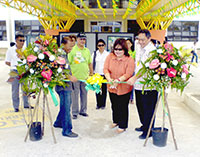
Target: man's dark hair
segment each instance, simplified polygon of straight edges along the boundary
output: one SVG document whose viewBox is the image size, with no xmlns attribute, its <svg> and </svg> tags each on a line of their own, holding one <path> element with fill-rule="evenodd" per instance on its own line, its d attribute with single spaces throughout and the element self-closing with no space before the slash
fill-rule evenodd
<svg viewBox="0 0 200 157">
<path fill-rule="evenodd" d="M 15 44 L 15 42 L 10 42 L 10 47 L 13 47 Z"/>
<path fill-rule="evenodd" d="M 150 30 L 145 29 L 141 29 L 140 31 L 139 29 L 138 35 L 142 33 L 146 35 L 145 36 L 149 39 L 151 36 L 151 35 L 149 31 Z"/>
<path fill-rule="evenodd" d="M 16 34 L 15 36 L 15 40 L 19 38 L 19 37 L 23 38 L 26 37 L 22 34 Z"/>
<path fill-rule="evenodd" d="M 97 46 L 98 44 L 98 43 L 102 42 L 105 46 L 106 45 L 105 41 L 103 39 L 99 39 L 97 42 Z"/>
</svg>

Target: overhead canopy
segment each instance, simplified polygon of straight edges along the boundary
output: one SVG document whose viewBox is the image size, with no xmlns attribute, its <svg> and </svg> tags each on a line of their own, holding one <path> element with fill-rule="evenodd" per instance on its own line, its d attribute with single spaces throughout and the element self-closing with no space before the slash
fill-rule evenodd
<svg viewBox="0 0 200 157">
<path fill-rule="evenodd" d="M 89 8 L 87 4 L 82 0 L 78 0 L 81 6 L 81 7 L 76 5 L 69 0 L 0 0 L 2 4 L 19 10 L 38 17 L 45 29 L 57 29 L 57 28 L 61 29 L 69 30 L 73 23 L 79 16 L 94 17 L 98 19 L 100 16 L 105 18 L 112 13 L 114 19 L 119 12 L 123 12 L 121 19 L 136 19 L 139 24 L 142 28 L 155 29 L 166 29 L 174 18 L 183 15 L 195 13 L 199 13 L 200 9 L 199 4 L 200 4 L 198 0 L 140 0 L 142 1 L 134 0 L 129 0 L 128 3 L 127 8 L 119 8 L 118 3 L 119 5 L 119 0 L 112 0 L 112 8 L 104 8 L 102 5 L 103 1 L 96 0 L 98 8 Z"/>
</svg>

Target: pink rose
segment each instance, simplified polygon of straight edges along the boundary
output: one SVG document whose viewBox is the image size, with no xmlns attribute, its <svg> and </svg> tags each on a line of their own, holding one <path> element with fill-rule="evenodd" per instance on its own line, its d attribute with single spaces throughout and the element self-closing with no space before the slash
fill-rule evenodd
<svg viewBox="0 0 200 157">
<path fill-rule="evenodd" d="M 47 55 L 49 58 L 51 54 L 47 51 L 44 51 L 43 54 Z"/>
<path fill-rule="evenodd" d="M 44 69 L 41 73 L 41 74 L 43 77 L 49 81 L 51 80 L 52 73 L 53 73 L 51 69 L 50 69 L 46 71 Z"/>
<path fill-rule="evenodd" d="M 47 40 L 45 40 L 44 43 L 45 46 L 48 46 L 49 45 L 49 41 Z"/>
<path fill-rule="evenodd" d="M 170 67 L 172 68 L 167 68 L 167 73 L 169 77 L 176 77 L 176 74 L 177 72 L 174 68 Z"/>
<path fill-rule="evenodd" d="M 149 66 L 150 69 L 155 69 L 156 68 L 161 64 L 158 59 L 153 59 L 155 60 L 152 60 Z"/>
<path fill-rule="evenodd" d="M 65 58 L 59 57 L 58 58 L 56 61 L 58 64 L 64 65 L 66 62 Z"/>
<path fill-rule="evenodd" d="M 173 46 L 171 44 L 167 43 L 164 45 L 164 46 L 166 50 L 172 51 L 173 50 Z"/>
<path fill-rule="evenodd" d="M 183 71 L 186 75 L 189 73 L 188 69 L 186 65 L 182 65 Z"/>
<path fill-rule="evenodd" d="M 36 61 L 37 57 L 33 55 L 29 55 L 27 58 L 27 60 L 28 62 L 32 62 Z"/>
</svg>

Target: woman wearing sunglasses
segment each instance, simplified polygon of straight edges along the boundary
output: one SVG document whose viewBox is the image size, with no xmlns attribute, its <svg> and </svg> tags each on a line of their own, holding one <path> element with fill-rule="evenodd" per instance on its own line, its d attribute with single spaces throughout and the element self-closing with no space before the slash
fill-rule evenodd
<svg viewBox="0 0 200 157">
<path fill-rule="evenodd" d="M 128 126 L 128 108 L 130 95 L 133 88 L 133 87 L 125 83 L 119 83 L 122 82 L 127 81 L 133 74 L 135 67 L 134 60 L 130 56 L 128 52 L 128 48 L 125 39 L 117 39 L 114 44 L 112 52 L 108 55 L 104 64 L 104 73 L 107 80 L 113 84 L 107 84 L 108 88 L 109 94 L 112 107 L 112 117 L 113 123 L 110 128 L 114 128 L 118 126 L 117 133 L 121 133 L 125 131 Z"/>
<path fill-rule="evenodd" d="M 106 45 L 104 40 L 103 39 L 99 39 L 97 42 L 97 46 L 98 50 L 94 52 L 92 56 L 93 60 L 93 69 L 94 73 L 98 73 L 105 78 L 103 71 L 104 65 L 105 60 L 106 58 L 109 54 L 110 53 L 106 51 L 105 48 Z M 102 92 L 98 94 L 96 94 L 96 100 L 97 104 L 96 109 L 104 109 L 106 105 L 107 90 L 107 86 L 106 84 L 102 84 L 101 90 Z"/>
</svg>

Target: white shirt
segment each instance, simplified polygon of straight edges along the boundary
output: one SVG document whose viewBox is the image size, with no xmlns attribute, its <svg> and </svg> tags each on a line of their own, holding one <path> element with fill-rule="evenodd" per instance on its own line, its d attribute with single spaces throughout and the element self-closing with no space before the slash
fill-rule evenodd
<svg viewBox="0 0 200 157">
<path fill-rule="evenodd" d="M 137 73 L 142 67 L 141 61 L 143 63 L 150 57 L 150 53 L 148 53 L 156 49 L 156 47 L 151 43 L 153 42 L 150 42 L 143 48 L 140 47 L 138 50 L 137 52 L 136 50 L 136 59 L 135 57 L 136 63 L 136 67 L 135 71 L 136 75 Z M 134 88 L 137 90 L 142 90 L 143 86 L 144 85 L 139 83 L 140 81 L 144 81 L 143 78 L 147 76 L 143 75 L 143 76 L 137 79 L 135 83 Z M 145 89 L 148 90 L 150 89 Z"/>
<path fill-rule="evenodd" d="M 6 62 L 10 62 L 11 66 L 11 69 L 16 69 L 17 64 L 18 66 L 18 61 L 20 61 L 20 60 L 17 56 L 16 48 L 17 49 L 16 45 L 15 44 L 14 46 L 9 48 L 6 53 L 5 63 Z"/>
<path fill-rule="evenodd" d="M 94 71 L 94 73 L 99 73 L 100 75 L 104 75 L 103 71 L 104 65 L 104 61 L 105 63 L 106 58 L 109 54 L 109 51 L 108 53 L 105 49 L 103 53 L 100 53 L 98 49 L 96 52 L 96 59 L 95 57 L 96 65 Z M 92 55 L 92 59 L 94 56 L 94 52 Z"/>
</svg>

